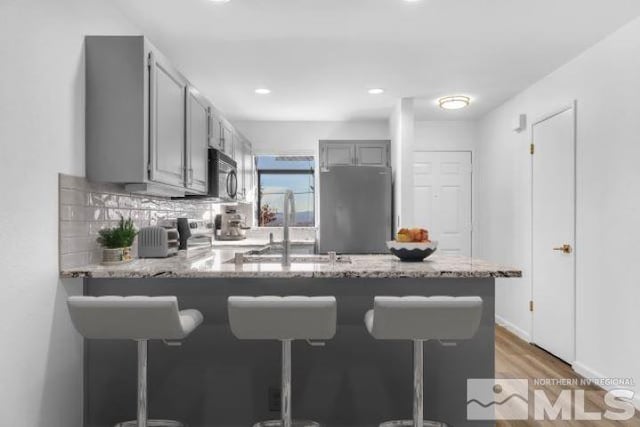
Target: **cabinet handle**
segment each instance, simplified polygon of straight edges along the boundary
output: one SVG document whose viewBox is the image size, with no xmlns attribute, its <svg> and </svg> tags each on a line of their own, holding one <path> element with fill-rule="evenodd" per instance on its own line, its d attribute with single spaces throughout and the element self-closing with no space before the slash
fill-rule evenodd
<svg viewBox="0 0 640 427">
<path fill-rule="evenodd" d="M 149 152 L 150 158 L 149 179 L 154 180 L 154 175 L 157 165 L 156 156 L 157 134 L 157 104 L 156 106 L 157 92 L 156 83 L 157 79 L 155 63 L 153 52 L 150 52 L 148 57 L 149 79 L 150 90 L 149 91 L 149 108 L 150 106 L 149 119 L 150 123 L 149 128 Z"/>
</svg>

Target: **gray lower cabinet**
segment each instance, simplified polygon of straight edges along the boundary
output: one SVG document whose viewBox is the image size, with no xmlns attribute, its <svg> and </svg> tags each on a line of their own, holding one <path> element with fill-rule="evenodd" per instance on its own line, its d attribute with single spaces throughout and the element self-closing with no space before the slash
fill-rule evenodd
<svg viewBox="0 0 640 427">
<path fill-rule="evenodd" d="M 211 137 L 211 129 L 210 124 L 211 108 L 206 100 L 198 95 L 194 90 L 189 90 L 187 100 L 187 141 L 185 153 L 186 160 L 185 171 L 185 186 L 190 193 L 202 193 L 207 191 L 208 150 Z"/>
<path fill-rule="evenodd" d="M 369 141 L 363 140 L 320 140 L 320 164 L 321 168 L 328 168 L 334 166 L 379 166 L 388 167 L 390 164 L 390 141 L 386 140 L 373 140 Z"/>
</svg>

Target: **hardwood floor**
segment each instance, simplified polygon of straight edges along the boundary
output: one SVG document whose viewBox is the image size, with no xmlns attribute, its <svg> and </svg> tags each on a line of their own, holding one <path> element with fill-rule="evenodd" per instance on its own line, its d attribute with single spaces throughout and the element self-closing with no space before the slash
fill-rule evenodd
<svg viewBox="0 0 640 427">
<path fill-rule="evenodd" d="M 590 412 L 594 411 L 603 412 L 606 408 L 604 401 L 605 391 L 595 386 L 571 385 L 533 385 L 535 379 L 566 379 L 575 380 L 579 383 L 581 377 L 574 372 L 570 366 L 541 349 L 522 340 L 502 327 L 496 326 L 496 378 L 514 378 L 529 379 L 529 421 L 496 421 L 497 427 L 523 426 L 542 426 L 546 425 L 561 426 L 640 426 L 640 414 L 637 410 L 634 417 L 627 421 L 613 421 L 605 419 L 598 421 L 573 420 L 569 421 L 556 420 L 552 421 L 537 421 L 533 419 L 533 389 L 544 390 L 550 402 L 554 403 L 562 390 L 570 390 L 585 389 L 585 411 Z"/>
</svg>

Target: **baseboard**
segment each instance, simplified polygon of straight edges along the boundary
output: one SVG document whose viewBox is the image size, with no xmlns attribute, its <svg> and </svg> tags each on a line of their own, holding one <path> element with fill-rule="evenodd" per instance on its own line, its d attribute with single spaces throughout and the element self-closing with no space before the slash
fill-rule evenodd
<svg viewBox="0 0 640 427">
<path fill-rule="evenodd" d="M 530 334 L 519 327 L 496 314 L 495 317 L 495 322 L 499 325 L 504 327 L 511 332 L 528 343 L 530 343 Z"/>
<path fill-rule="evenodd" d="M 600 379 L 611 378 L 602 374 L 579 362 L 576 361 L 572 364 L 572 368 L 576 373 L 585 378 L 595 378 Z M 632 390 L 635 392 L 634 397 L 632 401 L 636 409 L 640 410 L 640 394 L 636 390 Z M 615 388 L 616 387 L 612 387 L 602 386 L 603 389 L 608 390 Z"/>
</svg>

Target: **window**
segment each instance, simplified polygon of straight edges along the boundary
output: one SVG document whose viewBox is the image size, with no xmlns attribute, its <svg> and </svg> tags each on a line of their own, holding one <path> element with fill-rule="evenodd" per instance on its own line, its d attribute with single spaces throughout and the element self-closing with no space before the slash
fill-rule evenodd
<svg viewBox="0 0 640 427">
<path fill-rule="evenodd" d="M 313 156 L 257 156 L 256 161 L 257 166 L 259 191 L 258 200 L 258 225 L 264 227 L 275 227 L 283 225 L 284 202 L 284 195 L 286 190 L 293 190 L 295 203 L 295 219 L 292 226 L 315 226 L 315 178 L 314 171 L 315 161 Z"/>
</svg>

